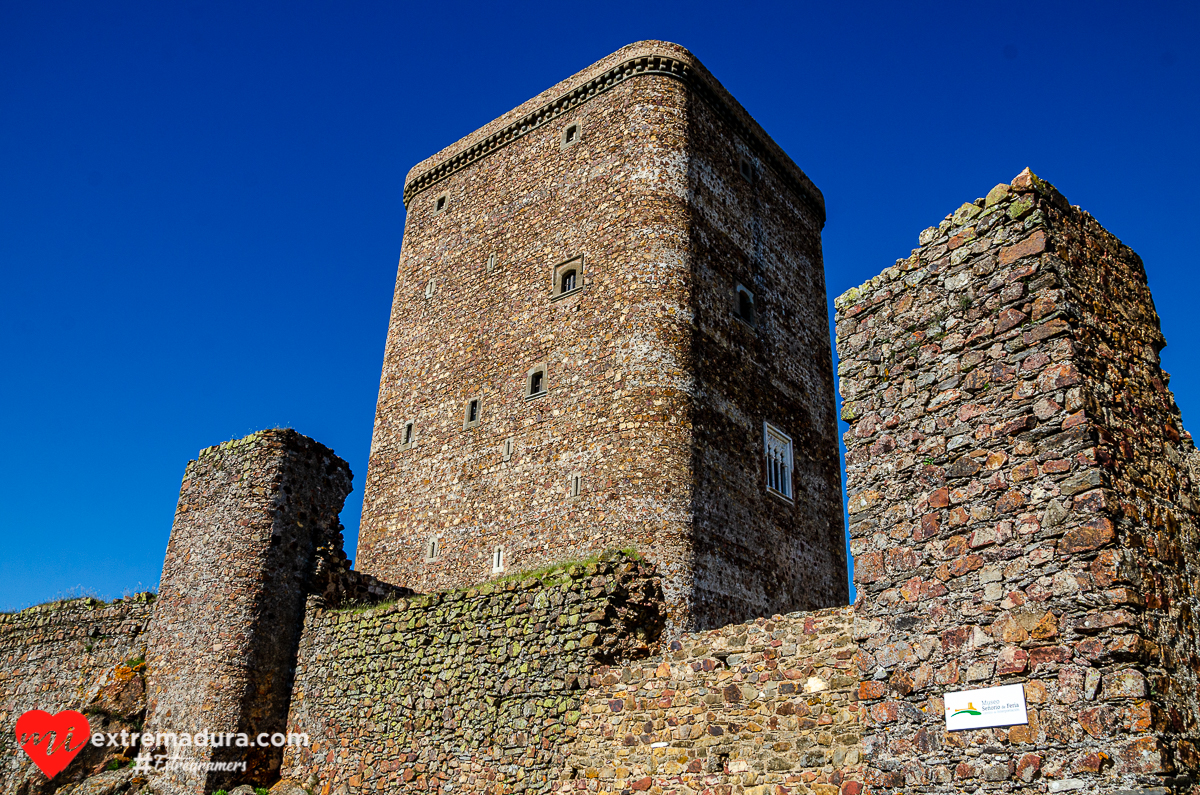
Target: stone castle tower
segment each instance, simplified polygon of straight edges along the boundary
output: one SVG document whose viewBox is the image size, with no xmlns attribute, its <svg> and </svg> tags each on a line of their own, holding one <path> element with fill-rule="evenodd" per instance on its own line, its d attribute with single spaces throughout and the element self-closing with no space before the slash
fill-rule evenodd
<svg viewBox="0 0 1200 795">
<path fill-rule="evenodd" d="M 358 553 L 359 570 L 422 591 L 473 584 L 499 574 L 615 548 L 635 548 L 660 567 L 674 627 L 682 629 L 845 603 L 847 592 L 832 372 L 820 238 L 825 216 L 821 192 L 689 52 L 671 43 L 643 42 L 624 47 L 412 168 L 403 192 L 408 211 L 378 400 Z"/>
</svg>

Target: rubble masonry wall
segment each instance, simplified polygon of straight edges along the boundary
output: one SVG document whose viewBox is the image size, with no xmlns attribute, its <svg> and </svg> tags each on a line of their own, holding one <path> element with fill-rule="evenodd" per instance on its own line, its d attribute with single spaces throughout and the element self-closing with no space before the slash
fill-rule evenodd
<svg viewBox="0 0 1200 795">
<path fill-rule="evenodd" d="M 874 676 L 859 689 L 868 722 L 863 742 L 870 786 L 940 792 L 970 787 L 991 790 L 1107 791 L 1114 787 L 1161 786 L 1196 770 L 1197 657 L 1194 584 L 1198 576 L 1194 481 L 1185 462 L 1194 452 L 1157 360 L 1163 342 L 1140 258 L 1050 186 L 1027 171 L 921 233 L 921 247 L 870 282 L 837 298 L 837 340 L 846 447 L 851 541 L 863 634 L 859 666 Z M 1028 726 L 946 733 L 941 693 L 951 690 L 1022 682 L 1029 705 Z"/>
</svg>

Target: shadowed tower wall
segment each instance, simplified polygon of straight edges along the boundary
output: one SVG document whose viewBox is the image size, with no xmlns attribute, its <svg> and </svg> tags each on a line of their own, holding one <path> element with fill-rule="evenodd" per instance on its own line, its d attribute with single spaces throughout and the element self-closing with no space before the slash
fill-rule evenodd
<svg viewBox="0 0 1200 795">
<path fill-rule="evenodd" d="M 691 55 L 675 45 L 643 41 L 609 56 L 413 168 L 404 191 L 408 213 L 382 374 L 357 560 L 362 571 L 421 590 L 461 586 L 493 577 L 497 555 L 506 572 L 614 548 L 635 547 L 660 567 L 674 627 L 681 629 L 845 602 L 846 588 L 832 380 L 820 243 L 825 208 L 819 191 Z M 766 489 L 764 421 L 793 439 L 792 500 Z M 752 321 L 739 319 L 738 285 L 754 297 Z M 545 391 L 530 397 L 531 373 L 541 372 Z M 577 290 L 563 292 L 562 274 L 574 269 Z"/>
</svg>

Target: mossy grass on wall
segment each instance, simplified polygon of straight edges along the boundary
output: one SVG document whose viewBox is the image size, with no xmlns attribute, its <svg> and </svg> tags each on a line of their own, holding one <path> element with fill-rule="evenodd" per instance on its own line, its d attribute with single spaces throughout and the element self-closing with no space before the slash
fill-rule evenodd
<svg viewBox="0 0 1200 795">
<path fill-rule="evenodd" d="M 580 559 L 560 561 L 536 568 L 511 572 L 478 585 L 435 592 L 441 594 L 472 593 L 487 593 L 510 584 L 522 583 L 537 580 L 543 587 L 561 584 L 582 573 L 590 566 L 594 567 L 601 563 L 623 559 L 633 562 L 642 562 L 645 558 L 634 548 L 630 547 L 617 550 L 608 550 Z M 402 599 L 390 599 L 385 601 L 367 604 L 359 603 L 339 606 L 335 611 L 356 614 L 385 609 L 396 605 Z M 404 601 L 409 602 L 415 597 L 403 597 Z"/>
<path fill-rule="evenodd" d="M 142 592 L 129 594 L 109 601 L 104 600 L 93 593 L 87 593 L 76 596 L 64 596 L 51 600 L 27 606 L 16 610 L 0 610 L 0 616 L 7 615 L 16 615 L 27 612 L 47 612 L 68 609 L 97 609 L 113 605 L 135 602 L 153 603 L 157 594 L 153 591 Z"/>
<path fill-rule="evenodd" d="M 583 569 L 589 566 L 593 566 L 603 561 L 609 561 L 621 557 L 627 558 L 633 561 L 640 561 L 644 559 L 633 547 L 616 550 L 608 550 L 580 559 L 558 561 L 537 568 L 512 572 L 489 581 L 495 583 L 516 582 L 534 579 L 542 580 L 544 584 L 553 584 L 565 576 L 570 576 L 573 568 Z"/>
</svg>

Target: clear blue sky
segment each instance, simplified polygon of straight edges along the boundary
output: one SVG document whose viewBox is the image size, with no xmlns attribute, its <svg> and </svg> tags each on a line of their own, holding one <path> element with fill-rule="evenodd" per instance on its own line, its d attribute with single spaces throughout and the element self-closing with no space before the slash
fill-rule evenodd
<svg viewBox="0 0 1200 795">
<path fill-rule="evenodd" d="M 1091 3 L 754 3 L 512 4 L 257 3 L 0 2 L 0 439 L 0 609 L 12 609 L 84 589 L 109 598 L 157 584 L 183 467 L 203 447 L 268 426 L 289 425 L 329 445 L 350 462 L 357 482 L 342 517 L 353 557 L 386 326 L 404 220 L 401 182 L 413 164 L 598 58 L 632 41 L 658 37 L 690 47 L 823 190 L 829 208 L 824 247 L 829 299 L 910 253 L 920 230 L 1029 165 L 1142 254 L 1169 344 L 1163 356 L 1186 421 L 1197 417 L 1200 328 L 1195 322 L 1195 189 L 1200 183 L 1199 5 Z"/>
</svg>

